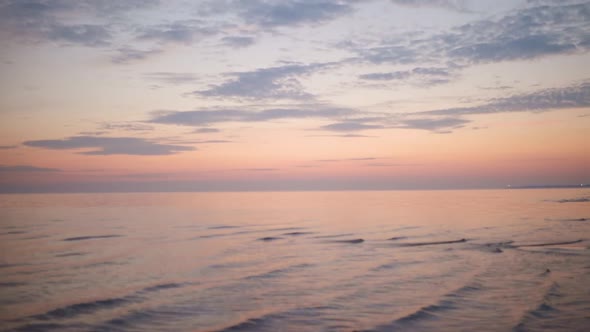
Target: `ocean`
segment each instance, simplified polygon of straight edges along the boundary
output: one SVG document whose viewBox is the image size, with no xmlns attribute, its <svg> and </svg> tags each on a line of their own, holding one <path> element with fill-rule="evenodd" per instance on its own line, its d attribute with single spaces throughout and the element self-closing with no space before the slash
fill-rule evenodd
<svg viewBox="0 0 590 332">
<path fill-rule="evenodd" d="M 585 331 L 590 327 L 590 191 L 586 189 L 499 190 L 194 193 L 141 193 L 0 195 L 0 330 L 8 331 Z"/>
</svg>

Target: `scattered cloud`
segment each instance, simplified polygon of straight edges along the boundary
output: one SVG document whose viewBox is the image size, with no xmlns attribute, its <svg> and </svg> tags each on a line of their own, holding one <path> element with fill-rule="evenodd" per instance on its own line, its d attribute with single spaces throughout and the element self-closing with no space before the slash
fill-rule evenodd
<svg viewBox="0 0 590 332">
<path fill-rule="evenodd" d="M 61 172 L 61 170 L 60 169 L 39 167 L 28 165 L 16 165 L 12 166 L 0 165 L 0 173 L 11 172 Z"/>
<path fill-rule="evenodd" d="M 28 1 L 10 0 L 0 2 L 0 27 L 4 35 L 9 37 L 32 42 L 47 41 L 52 41 L 91 47 L 104 46 L 110 45 L 113 38 L 109 22 L 93 24 L 79 24 L 78 18 L 86 18 L 90 21 L 99 18 L 109 18 L 113 20 L 124 13 L 140 9 L 153 7 L 159 1 L 142 1 L 138 0 L 124 1 L 107 1 L 103 0 L 97 1 L 88 0 L 76 1 L 54 1 L 32 0 Z"/>
<path fill-rule="evenodd" d="M 451 30 L 430 35 L 420 34 L 397 38 L 384 38 L 380 44 L 374 47 L 352 46 L 359 56 L 359 60 L 375 64 L 422 64 L 434 64 L 448 67 L 446 71 L 451 73 L 471 65 L 514 60 L 528 60 L 552 55 L 567 54 L 577 54 L 590 51 L 590 3 L 576 3 L 559 6 L 547 6 L 527 7 L 513 12 L 498 19 L 486 19 L 475 21 L 456 27 Z M 365 74 L 361 79 L 384 80 L 406 79 L 414 73 L 398 72 Z M 394 1 L 399 4 L 416 5 L 431 5 L 452 3 L 452 1 L 403 1 Z"/>
<path fill-rule="evenodd" d="M 26 141 L 22 144 L 26 146 L 48 149 L 63 150 L 76 150 L 83 149 L 87 150 L 78 154 L 91 155 L 168 155 L 186 151 L 194 151 L 194 147 L 178 145 L 162 144 L 145 139 L 132 137 L 107 137 L 85 136 L 75 136 L 62 139 Z"/>
<path fill-rule="evenodd" d="M 218 85 L 214 85 L 205 90 L 193 91 L 191 94 L 208 97 L 226 97 L 257 99 L 274 99 L 309 100 L 315 98 L 312 94 L 305 92 L 301 84 L 297 79 L 297 76 L 308 75 L 331 64 L 311 64 L 307 65 L 295 64 L 288 64 L 282 66 L 258 69 L 253 71 L 228 73 L 225 75 L 233 78 Z"/>
</svg>

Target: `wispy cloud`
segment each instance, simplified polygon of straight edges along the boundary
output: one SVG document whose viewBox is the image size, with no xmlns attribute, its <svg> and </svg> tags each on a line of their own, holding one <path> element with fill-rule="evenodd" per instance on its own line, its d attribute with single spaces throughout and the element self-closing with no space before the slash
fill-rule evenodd
<svg viewBox="0 0 590 332">
<path fill-rule="evenodd" d="M 406 83 L 410 82 L 415 85 L 422 86 L 432 86 L 450 82 L 453 76 L 449 68 L 427 67 L 416 67 L 411 70 L 387 72 L 372 73 L 360 75 L 359 78 L 364 80 L 379 81 L 403 81 Z"/>
<path fill-rule="evenodd" d="M 133 131 L 150 131 L 155 130 L 153 126 L 142 123 L 132 122 L 104 122 L 99 127 L 100 130 L 112 130 Z"/>
<path fill-rule="evenodd" d="M 186 151 L 194 151 L 194 147 L 180 145 L 162 144 L 145 139 L 132 137 L 107 137 L 85 136 L 74 136 L 63 139 L 24 141 L 25 146 L 48 149 L 63 150 L 75 150 L 84 149 L 88 151 L 77 152 L 80 154 L 91 155 L 168 155 Z"/>
<path fill-rule="evenodd" d="M 373 157 L 355 157 L 357 158 L 353 158 L 335 159 L 320 159 L 315 161 L 318 162 L 323 162 L 321 163 L 328 162 L 340 162 L 359 161 L 367 161 L 380 159 L 381 158 Z"/>
<path fill-rule="evenodd" d="M 199 128 L 194 131 L 194 133 L 216 133 L 220 132 L 220 130 L 216 128 Z"/>
<path fill-rule="evenodd" d="M 1 147 L 0 145 L 0 150 L 14 149 L 18 147 L 17 145 L 2 145 Z"/>
<path fill-rule="evenodd" d="M 157 112 L 149 122 L 163 124 L 171 124 L 189 126 L 204 126 L 217 123 L 232 122 L 261 122 L 274 120 L 289 119 L 320 118 L 330 118 L 339 117 L 355 113 L 353 109 L 319 106 L 314 108 L 288 108 L 267 109 L 260 111 L 250 111 L 231 109 L 183 111 Z"/>
<path fill-rule="evenodd" d="M 61 172 L 61 170 L 60 169 L 52 168 L 38 167 L 29 165 L 16 165 L 12 166 L 0 165 L 0 173 L 9 172 L 21 172 L 25 173 L 32 172 Z"/>
<path fill-rule="evenodd" d="M 560 109 L 566 109 L 586 107 L 590 107 L 590 81 L 566 87 L 558 88 L 546 89 L 525 94 L 519 94 L 508 97 L 491 99 L 489 102 L 478 106 L 451 108 L 419 112 L 415 114 L 427 115 L 454 116 L 478 114 L 488 114 L 514 112 L 533 112 L 546 111 Z"/>
<path fill-rule="evenodd" d="M 145 60 L 155 55 L 159 54 L 163 52 L 161 49 L 154 49 L 144 50 L 132 48 L 125 47 L 115 50 L 115 54 L 111 57 L 111 61 L 115 64 L 127 64 L 140 61 Z"/>
<path fill-rule="evenodd" d="M 196 82 L 199 78 L 197 74 L 191 73 L 186 73 L 164 72 L 155 72 L 151 73 L 146 73 L 145 76 L 148 79 L 156 81 L 163 83 L 175 85 L 188 84 Z"/>
</svg>

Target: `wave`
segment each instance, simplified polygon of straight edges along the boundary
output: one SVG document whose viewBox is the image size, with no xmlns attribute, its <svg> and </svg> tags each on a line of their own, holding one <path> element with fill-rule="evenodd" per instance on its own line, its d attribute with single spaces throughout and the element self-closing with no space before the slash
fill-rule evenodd
<svg viewBox="0 0 590 332">
<path fill-rule="evenodd" d="M 513 245 L 514 248 L 527 247 L 536 247 L 553 246 L 566 245 L 579 243 L 584 241 L 581 239 L 577 240 L 569 241 L 557 242 L 541 243 Z"/>
<path fill-rule="evenodd" d="M 277 312 L 273 312 L 254 317 L 247 318 L 235 324 L 214 331 L 217 332 L 229 332 L 252 331 L 275 331 L 290 330 L 293 328 L 288 328 L 291 324 L 299 326 L 302 325 L 309 327 L 316 326 L 318 331 L 322 330 L 320 326 L 325 322 L 321 319 L 324 315 L 324 311 L 335 309 L 330 306 L 316 306 L 314 307 L 303 307 Z"/>
<path fill-rule="evenodd" d="M 347 236 L 351 236 L 355 234 L 351 233 L 342 233 L 342 234 L 324 235 L 314 236 L 314 238 L 322 239 L 327 238 L 335 238 Z"/>
<path fill-rule="evenodd" d="M 340 240 L 336 240 L 330 242 L 334 243 L 341 243 L 356 244 L 363 243 L 365 240 L 361 238 L 356 238 L 358 239 Z"/>
<path fill-rule="evenodd" d="M 437 319 L 441 314 L 447 311 L 455 310 L 460 308 L 456 301 L 461 300 L 472 293 L 482 291 L 482 286 L 475 284 L 477 285 L 466 285 L 442 296 L 438 302 L 422 307 L 415 311 L 402 316 L 387 324 L 380 325 L 368 330 L 363 331 L 366 332 L 375 332 L 415 330 L 416 329 L 415 325 L 424 321 L 429 321 Z"/>
<path fill-rule="evenodd" d="M 164 283 L 146 287 L 129 295 L 125 296 L 78 303 L 50 310 L 44 313 L 31 316 L 29 318 L 41 320 L 67 319 L 83 315 L 92 314 L 99 311 L 121 307 L 129 304 L 143 302 L 145 299 L 144 295 L 149 293 L 158 292 L 164 290 L 183 287 L 187 283 Z"/>
<path fill-rule="evenodd" d="M 546 292 L 540 304 L 536 308 L 525 313 L 521 318 L 517 325 L 513 329 L 513 331 L 529 331 L 528 325 L 541 320 L 548 320 L 554 318 L 556 314 L 559 314 L 559 310 L 554 307 L 550 304 L 552 297 L 560 297 L 559 289 L 559 285 L 555 282 L 553 282 Z"/>
<path fill-rule="evenodd" d="M 442 241 L 424 242 L 404 243 L 397 244 L 398 246 L 407 247 L 421 246 L 438 245 L 448 244 L 463 243 L 468 241 L 465 238 L 457 240 Z"/>
<path fill-rule="evenodd" d="M 295 232 L 291 232 L 281 234 L 284 236 L 298 236 L 305 235 L 314 234 L 314 232 L 310 232 L 297 231 Z"/>
<path fill-rule="evenodd" d="M 268 242 L 282 239 L 282 237 L 269 237 L 271 236 L 267 237 L 259 238 L 256 240 L 259 241 Z"/>
<path fill-rule="evenodd" d="M 577 203 L 586 202 L 590 202 L 590 197 L 578 197 L 580 198 L 564 199 L 558 200 L 555 202 L 562 203 Z"/>
<path fill-rule="evenodd" d="M 79 241 L 95 239 L 109 238 L 122 237 L 122 235 L 113 234 L 110 234 L 106 235 L 98 235 L 86 236 L 72 237 L 63 239 L 62 241 Z"/>
<path fill-rule="evenodd" d="M 307 268 L 314 266 L 313 264 L 305 263 L 297 264 L 288 266 L 284 268 L 277 269 L 254 275 L 244 277 L 243 279 L 248 280 L 269 279 L 278 277 L 284 274 L 289 273 L 295 270 Z"/>
</svg>

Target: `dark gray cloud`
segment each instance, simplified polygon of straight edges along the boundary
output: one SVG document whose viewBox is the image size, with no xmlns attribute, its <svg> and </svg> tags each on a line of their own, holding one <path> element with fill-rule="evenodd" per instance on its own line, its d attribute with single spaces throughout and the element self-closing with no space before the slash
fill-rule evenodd
<svg viewBox="0 0 590 332">
<path fill-rule="evenodd" d="M 114 155 L 118 154 L 129 155 L 169 155 L 184 151 L 191 151 L 196 149 L 194 147 L 178 145 L 162 144 L 145 139 L 132 137 L 107 137 L 85 136 L 74 136 L 63 139 L 27 141 L 23 143 L 26 146 L 48 149 L 63 150 L 91 149 L 88 151 L 79 152 L 80 154 L 91 155 Z"/>
<path fill-rule="evenodd" d="M 442 109 L 415 113 L 415 114 L 449 116 L 455 116 L 477 114 L 486 114 L 529 111 L 536 112 L 553 110 L 558 109 L 564 109 L 590 107 L 590 82 L 583 83 L 563 88 L 555 88 L 542 90 L 526 94 L 515 95 L 508 97 L 491 99 L 489 102 L 479 106 Z"/>
<path fill-rule="evenodd" d="M 282 66 L 258 69 L 253 71 L 229 73 L 225 74 L 234 78 L 221 84 L 211 86 L 209 89 L 191 92 L 192 94 L 209 97 L 221 97 L 225 98 L 230 97 L 256 99 L 275 99 L 308 100 L 313 99 L 313 95 L 304 91 L 297 77 L 309 74 L 326 67 L 332 64 L 312 64 L 308 65 L 292 64 Z"/>
<path fill-rule="evenodd" d="M 0 150 L 14 149 L 18 147 L 17 145 L 2 145 L 4 146 L 0 146 Z"/>
<path fill-rule="evenodd" d="M 0 165 L 0 173 L 9 172 L 58 172 L 62 171 L 60 169 L 39 167 L 28 165 L 18 165 L 10 166 Z"/>
<path fill-rule="evenodd" d="M 256 41 L 257 40 L 253 37 L 247 36 L 227 36 L 223 38 L 222 37 L 222 42 L 226 45 L 235 48 L 242 48 L 247 47 L 253 45 Z"/>
<path fill-rule="evenodd" d="M 289 119 L 320 118 L 331 118 L 340 117 L 355 113 L 355 111 L 346 108 L 326 107 L 318 107 L 314 108 L 302 108 L 298 109 L 292 108 L 286 108 L 268 109 L 256 112 L 232 109 L 186 111 L 157 112 L 149 122 L 161 124 L 169 124 L 189 126 L 205 126 L 210 124 L 228 122 L 261 122 L 274 120 Z"/>
</svg>

